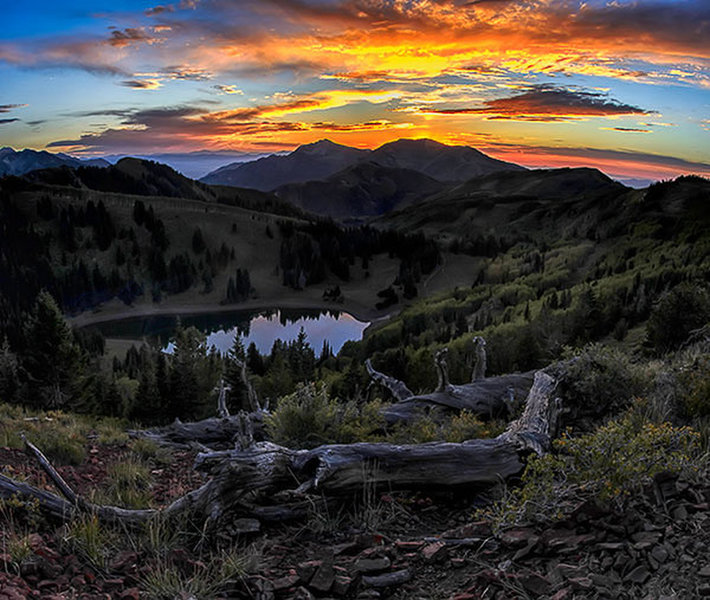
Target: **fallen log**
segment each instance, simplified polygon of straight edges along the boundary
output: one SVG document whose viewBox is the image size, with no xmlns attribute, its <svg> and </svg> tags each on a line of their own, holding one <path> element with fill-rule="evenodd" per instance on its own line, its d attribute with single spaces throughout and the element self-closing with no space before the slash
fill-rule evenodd
<svg viewBox="0 0 710 600">
<path fill-rule="evenodd" d="M 427 394 L 415 395 L 384 408 L 381 412 L 389 425 L 402 421 L 414 420 L 423 414 L 436 415 L 437 411 L 447 412 L 467 410 L 484 419 L 501 418 L 510 418 L 523 401 L 533 382 L 534 372 L 527 372 L 487 378 L 463 385 L 450 385 L 443 391 L 437 391 Z"/>
<path fill-rule="evenodd" d="M 257 439 L 263 439 L 263 417 L 264 413 L 260 411 L 248 413 L 242 412 L 223 417 L 213 417 L 190 423 L 183 423 L 176 419 L 171 425 L 143 430 L 128 430 L 130 437 L 149 439 L 160 445 L 181 449 L 191 449 L 196 447 L 201 450 L 210 449 L 221 446 L 227 446 L 232 447 L 236 442 L 243 446 L 242 438 L 246 435 L 252 435 Z M 245 433 L 248 428 L 249 434 Z"/>
<path fill-rule="evenodd" d="M 297 497 L 315 489 L 321 494 L 336 496 L 361 491 L 367 486 L 390 489 L 434 489 L 477 488 L 492 485 L 523 470 L 525 455 L 531 451 L 541 453 L 547 451 L 555 431 L 561 403 L 553 397 L 557 380 L 541 370 L 536 375 L 521 417 L 511 423 L 504 433 L 493 439 L 473 440 L 458 444 L 441 442 L 417 445 L 396 445 L 384 443 L 361 443 L 346 445 L 326 445 L 310 450 L 293 450 L 267 442 L 259 442 L 245 448 L 199 454 L 194 468 L 212 477 L 205 484 L 160 510 L 129 510 L 112 506 L 96 505 L 76 495 L 37 448 L 25 439 L 26 449 L 39 463 L 65 498 L 0 476 L 0 496 L 7 497 L 13 494 L 37 500 L 41 508 L 57 518 L 68 520 L 78 511 L 95 513 L 102 522 L 117 522 L 132 527 L 139 526 L 156 517 L 184 519 L 189 515 L 209 526 L 228 518 L 255 516 L 254 512 L 245 515 L 246 507 L 284 490 Z M 272 513 L 287 513 L 273 507 Z"/>
<path fill-rule="evenodd" d="M 512 418 L 516 410 L 520 407 L 532 384 L 534 372 L 517 373 L 495 377 L 485 378 L 486 361 L 485 340 L 475 336 L 474 341 L 475 362 L 470 383 L 459 385 L 450 384 L 447 360 L 448 348 L 438 349 L 434 356 L 434 364 L 438 377 L 438 384 L 433 392 L 426 394 L 414 394 L 402 381 L 375 370 L 368 358 L 366 366 L 374 385 L 380 385 L 389 390 L 397 402 L 383 409 L 382 413 L 389 425 L 402 421 L 414 420 L 424 414 L 436 417 L 438 413 L 468 411 L 484 419 L 501 418 Z"/>
<path fill-rule="evenodd" d="M 392 489 L 428 489 L 440 487 L 489 486 L 521 471 L 524 465 L 524 454 L 532 450 L 540 454 L 546 451 L 554 434 L 560 406 L 552 397 L 557 384 L 554 378 L 543 372 L 538 372 L 527 399 L 525 411 L 519 419 L 511 423 L 504 433 L 493 439 L 472 440 L 461 443 L 436 442 L 414 445 L 398 445 L 386 443 L 359 443 L 343 445 L 326 445 L 310 450 L 293 450 L 265 442 L 246 449 L 201 454 L 196 457 L 195 469 L 214 477 L 213 481 L 226 489 L 237 487 L 245 492 L 272 493 L 277 490 L 291 489 L 300 493 L 316 488 L 326 494 L 348 494 L 362 489 L 365 484 Z"/>
</svg>

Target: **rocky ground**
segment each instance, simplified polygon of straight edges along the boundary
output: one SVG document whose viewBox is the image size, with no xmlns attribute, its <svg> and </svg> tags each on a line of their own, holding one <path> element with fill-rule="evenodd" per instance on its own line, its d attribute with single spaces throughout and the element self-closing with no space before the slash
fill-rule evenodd
<svg viewBox="0 0 710 600">
<path fill-rule="evenodd" d="M 475 520 L 472 498 L 433 498 L 422 495 L 370 494 L 365 503 L 315 510 L 308 521 L 267 527 L 256 533 L 239 536 L 245 547 L 258 549 L 259 558 L 251 572 L 226 591 L 224 597 L 270 600 L 328 598 L 458 599 L 548 598 L 558 600 L 578 598 L 650 599 L 710 597 L 710 490 L 660 475 L 645 493 L 629 499 L 617 510 L 603 509 L 591 503 L 581 503 L 573 513 L 552 525 L 519 527 L 494 533 L 489 522 Z M 0 600 L 32 598 L 93 600 L 110 598 L 129 599 L 148 597 L 143 591 L 145 578 L 155 566 L 140 547 L 117 549 L 100 568 L 67 545 L 61 530 L 45 525 L 26 535 L 27 555 L 19 564 L 7 553 L 12 533 L 4 513 L 0 549 Z M 108 465 L 122 458 L 125 448 L 94 444 L 89 447 L 88 458 L 78 467 L 60 467 L 63 477 L 82 494 L 102 486 Z M 153 496 L 159 504 L 198 486 L 200 479 L 191 467 L 193 453 L 178 452 L 169 466 L 153 469 Z M 44 477 L 24 454 L 18 450 L 0 449 L 0 464 L 5 475 L 40 483 Z M 171 548 L 169 560 L 187 573 L 204 567 L 194 550 Z M 219 534 L 228 536 L 229 524 Z"/>
</svg>

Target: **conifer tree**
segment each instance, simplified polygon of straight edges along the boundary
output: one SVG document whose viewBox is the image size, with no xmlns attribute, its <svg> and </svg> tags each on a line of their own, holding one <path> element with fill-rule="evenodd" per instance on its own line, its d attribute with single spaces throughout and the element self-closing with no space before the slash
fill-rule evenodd
<svg viewBox="0 0 710 600">
<path fill-rule="evenodd" d="M 76 388 L 82 371 L 81 354 L 70 329 L 53 297 L 46 291 L 42 291 L 38 296 L 33 310 L 25 331 L 25 338 L 28 343 L 28 349 L 25 354 L 24 367 L 27 374 L 31 403 L 44 407 L 58 407 L 64 405 L 76 392 Z"/>
</svg>

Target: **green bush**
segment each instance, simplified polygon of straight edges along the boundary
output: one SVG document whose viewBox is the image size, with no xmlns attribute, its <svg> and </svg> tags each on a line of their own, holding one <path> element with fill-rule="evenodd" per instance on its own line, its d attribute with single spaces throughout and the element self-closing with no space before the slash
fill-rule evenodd
<svg viewBox="0 0 710 600">
<path fill-rule="evenodd" d="M 268 415 L 265 421 L 266 428 L 270 438 L 277 443 L 292 447 L 303 448 L 310 448 L 329 443 L 348 443 L 364 439 L 372 432 L 384 426 L 384 420 L 379 411 L 379 404 L 373 403 L 367 404 L 359 410 L 353 402 L 341 403 L 336 399 L 330 398 L 324 385 L 301 384 L 295 392 L 281 398 L 275 411 Z"/>
<path fill-rule="evenodd" d="M 502 502 L 488 512 L 499 526 L 528 521 L 545 522 L 560 518 L 584 500 L 592 499 L 602 503 L 617 502 L 634 493 L 650 482 L 653 476 L 665 470 L 688 477 L 696 472 L 700 463 L 700 434 L 689 427 L 675 427 L 669 423 L 656 424 L 642 421 L 635 412 L 631 411 L 621 418 L 610 422 L 589 434 L 577 437 L 564 435 L 553 443 L 553 453 L 531 459 L 522 477 L 522 487 L 515 490 Z"/>
<path fill-rule="evenodd" d="M 566 350 L 567 357 L 573 356 L 565 366 L 566 372 L 564 377 L 563 388 L 560 393 L 565 400 L 565 406 L 571 408 L 575 417 L 596 417 L 617 414 L 630 405 L 633 398 L 643 395 L 645 382 L 643 370 L 631 361 L 627 354 L 617 349 L 606 347 L 599 344 L 592 344 L 581 350 Z"/>
</svg>

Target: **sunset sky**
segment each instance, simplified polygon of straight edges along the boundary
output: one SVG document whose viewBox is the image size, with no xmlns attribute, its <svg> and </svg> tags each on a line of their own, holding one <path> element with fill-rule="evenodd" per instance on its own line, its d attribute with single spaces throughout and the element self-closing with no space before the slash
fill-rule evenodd
<svg viewBox="0 0 710 600">
<path fill-rule="evenodd" d="M 323 138 L 352 146 L 373 147 L 401 137 L 429 137 L 442 142 L 472 145 L 491 155 L 529 166 L 593 165 L 614 176 L 660 179 L 683 173 L 710 175 L 710 0 L 268 0 L 183 0 L 159 5 L 143 0 L 37 0 L 4 3 L 0 42 L 0 145 L 85 155 L 229 149 L 265 152 L 285 150 Z"/>
</svg>

